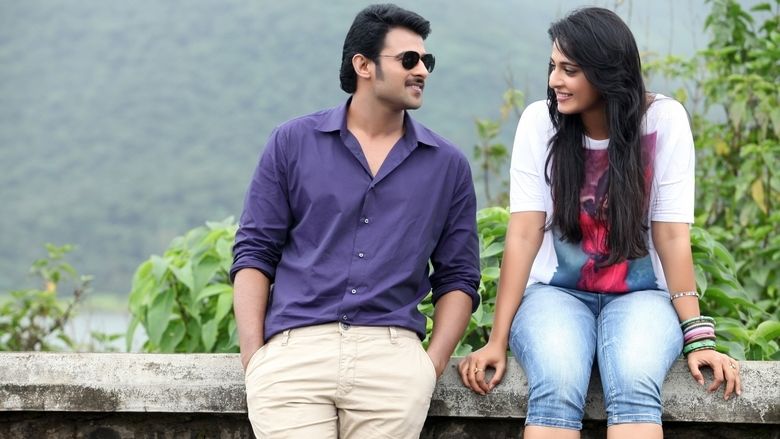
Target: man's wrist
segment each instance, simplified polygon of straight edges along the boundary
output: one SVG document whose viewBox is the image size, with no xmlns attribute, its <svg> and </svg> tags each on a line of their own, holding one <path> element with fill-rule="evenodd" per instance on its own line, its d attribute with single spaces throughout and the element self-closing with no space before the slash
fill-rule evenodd
<svg viewBox="0 0 780 439">
<path fill-rule="evenodd" d="M 242 347 L 240 350 L 240 358 L 243 368 L 246 369 L 251 358 L 263 345 L 263 342 L 259 342 L 251 347 Z"/>
<path fill-rule="evenodd" d="M 443 373 L 444 369 L 449 361 L 449 355 L 444 355 L 439 350 L 429 348 L 427 352 L 435 368 L 437 373 L 437 377 Z"/>
</svg>

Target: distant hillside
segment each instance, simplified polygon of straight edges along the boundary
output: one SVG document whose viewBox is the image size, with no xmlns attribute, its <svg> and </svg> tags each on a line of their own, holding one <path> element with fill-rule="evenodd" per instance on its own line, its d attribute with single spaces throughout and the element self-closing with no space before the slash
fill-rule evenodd
<svg viewBox="0 0 780 439">
<path fill-rule="evenodd" d="M 134 268 L 152 253 L 162 253 L 172 238 L 210 219 L 238 216 L 251 171 L 271 129 L 288 118 L 342 102 L 347 96 L 337 87 L 342 38 L 357 11 L 368 2 L 351 1 L 123 0 L 27 0 L 0 4 L 0 292 L 31 285 L 24 273 L 35 258 L 42 256 L 44 242 L 77 244 L 73 260 L 80 271 L 96 275 L 94 286 L 101 291 L 127 293 Z M 543 97 L 549 45 L 545 31 L 549 23 L 580 2 L 566 1 L 399 1 L 432 21 L 433 31 L 426 48 L 437 55 L 437 67 L 426 88 L 425 106 L 414 115 L 470 153 L 476 138 L 473 127 L 474 117 L 496 117 L 508 72 L 531 101 Z M 707 11 L 701 1 L 635 2 L 630 1 L 589 2 L 614 7 L 630 22 L 644 51 L 690 53 Z M 502 138 L 510 143 L 515 121 L 509 121 Z"/>
</svg>

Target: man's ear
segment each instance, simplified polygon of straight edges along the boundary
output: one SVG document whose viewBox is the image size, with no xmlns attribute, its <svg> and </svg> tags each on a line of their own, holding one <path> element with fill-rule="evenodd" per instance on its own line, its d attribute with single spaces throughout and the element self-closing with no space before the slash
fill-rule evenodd
<svg viewBox="0 0 780 439">
<path fill-rule="evenodd" d="M 352 58 L 352 64 L 357 76 L 364 79 L 371 79 L 374 74 L 374 69 L 375 65 L 372 61 L 361 54 L 355 54 Z"/>
</svg>

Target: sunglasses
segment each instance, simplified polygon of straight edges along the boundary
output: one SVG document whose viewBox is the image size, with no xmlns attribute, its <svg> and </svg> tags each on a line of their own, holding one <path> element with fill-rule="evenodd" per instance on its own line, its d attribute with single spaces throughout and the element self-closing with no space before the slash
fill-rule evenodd
<svg viewBox="0 0 780 439">
<path fill-rule="evenodd" d="M 428 53 L 422 55 L 415 51 L 406 51 L 396 55 L 379 55 L 379 57 L 391 57 L 400 61 L 402 66 L 407 70 L 411 70 L 422 60 L 423 64 L 429 73 L 434 70 L 435 62 L 434 54 Z"/>
</svg>

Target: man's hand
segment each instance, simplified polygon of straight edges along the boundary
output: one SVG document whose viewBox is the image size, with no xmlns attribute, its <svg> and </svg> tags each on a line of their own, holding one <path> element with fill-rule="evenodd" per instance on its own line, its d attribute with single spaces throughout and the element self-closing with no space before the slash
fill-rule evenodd
<svg viewBox="0 0 780 439">
<path fill-rule="evenodd" d="M 246 349 L 245 351 L 243 348 L 240 354 L 240 359 L 244 372 L 246 372 L 248 365 L 248 364 L 252 357 L 262 346 L 258 346 L 258 347 L 252 350 L 253 349 Z"/>
<path fill-rule="evenodd" d="M 437 379 L 441 377 L 449 361 L 449 357 L 444 357 L 433 355 L 429 352 L 428 354 L 435 368 L 436 374 Z"/>
</svg>

